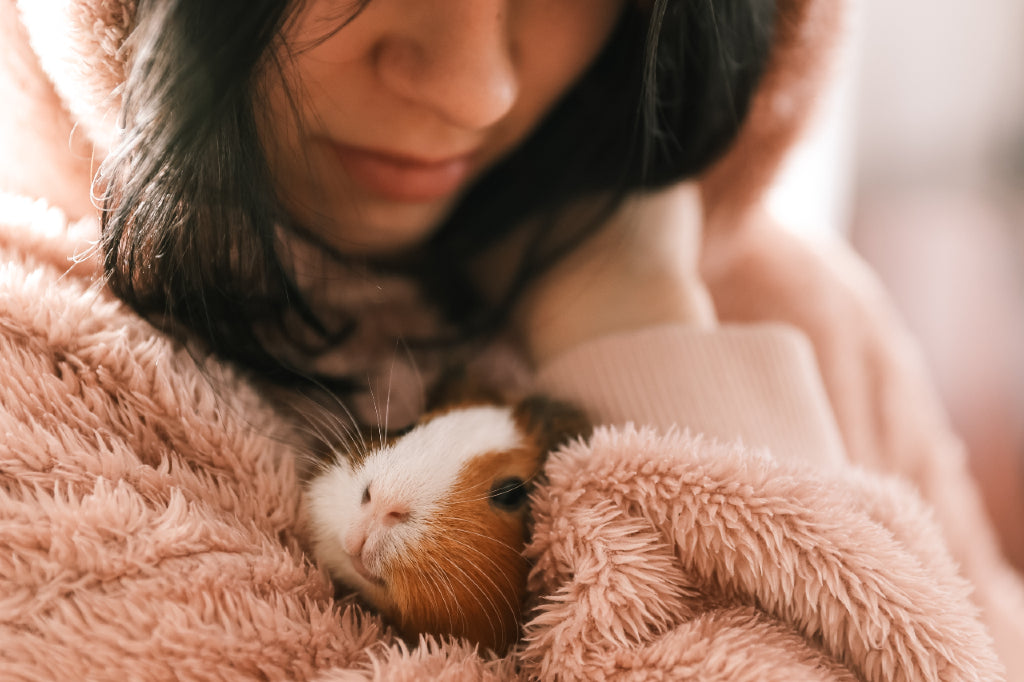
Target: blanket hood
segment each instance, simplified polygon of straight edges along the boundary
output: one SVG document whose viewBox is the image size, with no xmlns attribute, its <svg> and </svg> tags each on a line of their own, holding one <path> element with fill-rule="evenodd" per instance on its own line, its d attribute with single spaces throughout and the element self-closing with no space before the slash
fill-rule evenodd
<svg viewBox="0 0 1024 682">
<path fill-rule="evenodd" d="M 724 223 L 757 201 L 772 180 L 779 165 L 805 123 L 827 71 L 828 57 L 841 25 L 844 2 L 837 0 L 779 0 L 775 45 L 760 88 L 753 101 L 749 116 L 731 149 L 701 177 L 706 213 L 714 223 Z M 41 69 L 34 71 L 56 92 L 64 109 L 70 113 L 68 134 L 84 134 L 95 148 L 94 159 L 102 159 L 114 136 L 126 58 L 122 45 L 131 28 L 137 0 L 4 0 L 17 5 L 23 27 L 0 26 L 0 32 L 21 34 L 3 36 L 7 40 L 28 41 Z M 89 177 L 80 178 L 83 193 L 88 187 Z M 27 192 L 50 200 L 49 193 Z"/>
</svg>

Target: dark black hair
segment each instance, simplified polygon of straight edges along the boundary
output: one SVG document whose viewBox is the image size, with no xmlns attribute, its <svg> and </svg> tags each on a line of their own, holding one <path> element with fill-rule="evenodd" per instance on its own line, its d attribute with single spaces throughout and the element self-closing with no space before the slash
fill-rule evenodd
<svg viewBox="0 0 1024 682">
<path fill-rule="evenodd" d="M 275 42 L 295 5 L 276 0 L 139 0 L 135 26 L 125 47 L 131 64 L 123 90 L 122 134 L 96 179 L 103 197 L 102 234 L 105 273 L 113 290 L 136 310 L 163 325 L 177 326 L 204 341 L 211 351 L 282 381 L 293 373 L 265 347 L 257 330 L 278 327 L 284 332 L 298 320 L 317 333 L 323 346 L 342 342 L 351 327 L 328 330 L 308 307 L 279 256 L 277 230 L 290 220 L 275 197 L 271 175 L 258 141 L 255 102 L 259 97 L 261 70 L 272 66 Z M 656 0 L 631 3 L 605 49 L 589 70 L 521 146 L 471 188 L 461 205 L 405 267 L 424 283 L 468 336 L 493 328 L 524 284 L 599 223 L 599 214 L 573 234 L 539 228 L 515 282 L 500 306 L 487 306 L 465 286 L 466 274 L 458 268 L 530 217 L 554 215 L 572 199 L 602 196 L 607 210 L 630 192 L 662 186 L 696 174 L 721 155 L 737 134 L 768 58 L 776 15 L 775 0 Z M 366 2 L 351 3 L 353 17 Z"/>
</svg>

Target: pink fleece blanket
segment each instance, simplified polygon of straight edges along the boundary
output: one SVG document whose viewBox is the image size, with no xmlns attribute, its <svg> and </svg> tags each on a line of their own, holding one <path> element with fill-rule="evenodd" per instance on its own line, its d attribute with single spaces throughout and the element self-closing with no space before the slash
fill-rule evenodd
<svg viewBox="0 0 1024 682">
<path fill-rule="evenodd" d="M 305 554 L 300 493 L 282 423 L 244 380 L 215 362 L 199 369 L 187 354 L 93 284 L 94 265 L 87 257 L 68 271 L 68 254 L 83 252 L 82 237 L 40 206 L 24 206 L 0 228 L 0 607 L 0 678 L 24 680 L 69 679 L 319 680 L 390 679 L 1000 680 L 999 665 L 927 508 L 901 483 L 849 469 L 826 473 L 780 465 L 769 455 L 671 433 L 599 429 L 592 438 L 553 455 L 535 505 L 536 532 L 528 553 L 536 565 L 530 581 L 531 606 L 521 644 L 505 659 L 490 658 L 457 641 L 428 641 L 410 649 L 351 599 L 334 600 L 330 583 Z"/>
</svg>

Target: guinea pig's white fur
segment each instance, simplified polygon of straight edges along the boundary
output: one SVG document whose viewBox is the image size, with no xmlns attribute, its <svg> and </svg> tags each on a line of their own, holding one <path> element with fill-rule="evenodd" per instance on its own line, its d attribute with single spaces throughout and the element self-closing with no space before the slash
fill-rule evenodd
<svg viewBox="0 0 1024 682">
<path fill-rule="evenodd" d="M 525 537 L 525 509 L 503 510 L 488 507 L 488 494 L 495 481 L 508 477 L 522 482 L 537 474 L 543 454 L 537 437 L 526 433 L 513 408 L 485 404 L 459 408 L 426 419 L 406 434 L 361 458 L 342 457 L 310 482 L 307 497 L 314 557 L 329 569 L 333 578 L 353 589 L 382 612 L 409 638 L 427 632 L 465 636 L 497 651 L 515 641 L 527 564 L 520 554 Z"/>
<path fill-rule="evenodd" d="M 546 454 L 568 439 L 589 433 L 590 424 L 578 408 L 540 396 L 527 396 L 510 407 L 487 397 L 483 403 L 449 403 L 447 408 L 426 415 L 417 426 L 391 443 L 370 452 L 345 453 L 320 469 L 307 487 L 306 501 L 314 556 L 340 582 L 357 591 L 409 640 L 423 634 L 460 636 L 501 654 L 518 640 L 530 565 L 522 551 L 529 536 L 527 495 L 533 480 L 541 471 Z"/>
<path fill-rule="evenodd" d="M 336 578 L 359 592 L 377 608 L 385 608 L 387 598 L 382 585 L 374 576 L 381 576 L 387 562 L 412 553 L 436 511 L 440 508 L 466 465 L 478 455 L 524 448 L 528 443 L 508 406 L 480 405 L 455 409 L 422 423 L 394 442 L 370 453 L 359 462 L 342 456 L 311 482 L 306 497 L 312 525 L 313 554 Z"/>
</svg>

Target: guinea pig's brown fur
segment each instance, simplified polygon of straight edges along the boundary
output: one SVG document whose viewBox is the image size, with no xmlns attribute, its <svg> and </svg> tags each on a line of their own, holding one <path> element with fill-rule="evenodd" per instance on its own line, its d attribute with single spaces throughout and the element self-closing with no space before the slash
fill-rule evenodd
<svg viewBox="0 0 1024 682">
<path fill-rule="evenodd" d="M 530 567 L 522 552 L 528 539 L 528 510 L 525 505 L 514 511 L 499 511 L 490 507 L 487 495 L 496 480 L 515 477 L 530 485 L 536 481 L 547 453 L 572 436 L 587 435 L 591 425 L 575 407 L 533 395 L 517 404 L 512 415 L 525 438 L 523 446 L 513 450 L 480 454 L 461 471 L 451 496 L 435 516 L 445 522 L 430 542 L 423 543 L 410 556 L 410 563 L 394 567 L 389 586 L 393 605 L 387 614 L 407 638 L 426 633 L 440 633 L 463 637 L 497 652 L 505 652 L 519 637 L 527 577 Z M 464 556 L 471 560 L 457 566 L 458 574 L 442 576 L 430 572 L 436 567 L 439 573 L 452 566 L 451 557 Z M 447 587 L 436 591 L 423 590 L 425 576 L 428 582 L 447 579 Z M 424 417 L 423 422 L 473 403 L 450 406 Z"/>
<path fill-rule="evenodd" d="M 413 508 L 393 507 L 391 525 L 406 523 L 415 528 L 415 537 L 374 565 L 372 581 L 356 579 L 342 566 L 335 576 L 355 588 L 412 642 L 421 634 L 455 635 L 502 654 L 519 639 L 526 581 L 530 567 L 522 552 L 529 535 L 526 492 L 539 475 L 547 452 L 572 437 L 588 434 L 591 427 L 580 411 L 569 405 L 533 396 L 518 403 L 503 419 L 512 419 L 517 437 L 513 446 L 474 454 L 466 458 L 451 486 L 426 515 Z M 461 412 L 472 419 L 474 403 L 445 407 L 422 418 L 420 426 Z M 329 568 L 338 564 L 331 562 L 335 539 L 327 535 L 316 545 Z M 386 504 L 379 499 L 384 492 L 371 492 L 372 482 L 365 485 L 363 505 Z M 315 503 L 310 511 L 316 525 L 318 512 Z M 362 482 L 346 493 L 358 495 Z M 445 457 L 440 449 L 435 456 Z"/>
<path fill-rule="evenodd" d="M 464 637 L 492 650 L 503 652 L 518 639 L 528 565 L 522 554 L 527 535 L 526 507 L 513 512 L 499 512 L 489 508 L 488 495 L 496 470 L 529 481 L 539 467 L 539 452 L 529 447 L 509 453 L 490 453 L 472 462 L 461 474 L 454 493 L 435 514 L 444 523 L 432 537 L 413 550 L 407 562 L 397 562 L 390 572 L 389 593 L 393 603 L 387 614 L 405 636 L 412 637 L 424 633 L 441 633 Z M 468 560 L 463 562 L 454 561 L 457 556 Z"/>
</svg>

